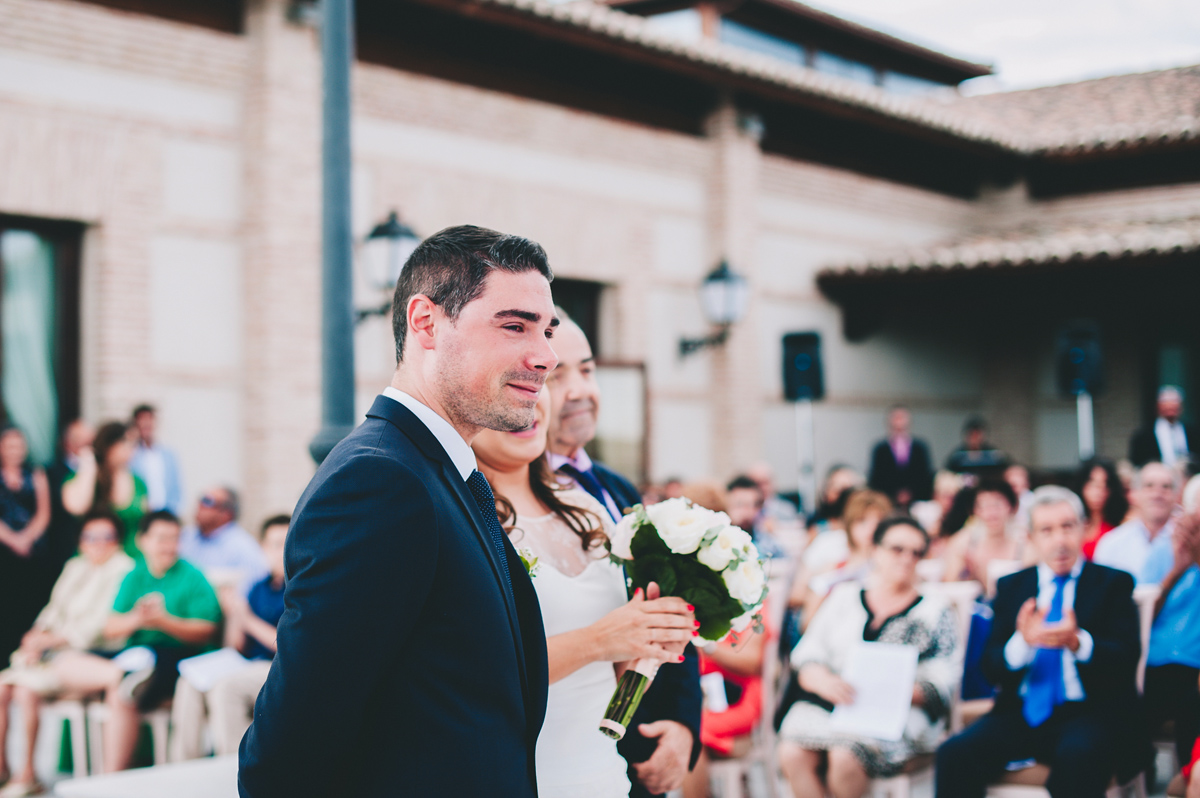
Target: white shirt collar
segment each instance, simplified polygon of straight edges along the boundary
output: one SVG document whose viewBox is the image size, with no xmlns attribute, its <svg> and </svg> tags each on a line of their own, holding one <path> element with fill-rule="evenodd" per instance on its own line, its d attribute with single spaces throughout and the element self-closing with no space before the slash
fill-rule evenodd
<svg viewBox="0 0 1200 798">
<path fill-rule="evenodd" d="M 411 411 L 429 430 L 435 437 L 449 456 L 464 481 L 476 470 L 477 462 L 472 449 L 448 421 L 424 404 L 407 393 L 389 386 L 384 389 L 382 395 L 397 402 Z"/>
<path fill-rule="evenodd" d="M 1039 586 L 1044 586 L 1053 580 L 1057 575 L 1045 563 L 1039 563 L 1037 567 Z M 1069 575 L 1069 580 L 1077 580 L 1083 568 L 1084 563 L 1084 559 L 1081 553 L 1077 558 L 1075 563 Z"/>
</svg>

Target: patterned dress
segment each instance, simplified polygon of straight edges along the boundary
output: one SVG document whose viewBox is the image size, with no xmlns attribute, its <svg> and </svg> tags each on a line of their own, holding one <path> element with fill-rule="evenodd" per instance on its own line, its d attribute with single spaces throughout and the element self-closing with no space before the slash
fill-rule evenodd
<svg viewBox="0 0 1200 798">
<path fill-rule="evenodd" d="M 854 644 L 864 641 L 916 646 L 919 650 L 916 680 L 924 694 L 923 706 L 910 708 L 906 727 L 900 741 L 886 741 L 832 730 L 830 705 L 810 694 L 793 705 L 784 718 L 779 736 L 810 750 L 851 749 L 871 779 L 897 775 L 912 756 L 934 752 L 943 738 L 952 700 L 962 673 L 961 652 L 956 644 L 956 622 L 953 608 L 937 597 L 924 595 L 906 609 L 884 621 L 878 630 L 869 629 L 872 616 L 866 605 L 864 588 L 860 583 L 839 584 L 820 608 L 790 659 L 796 670 L 809 663 L 822 664 L 836 674 L 843 672 Z"/>
</svg>

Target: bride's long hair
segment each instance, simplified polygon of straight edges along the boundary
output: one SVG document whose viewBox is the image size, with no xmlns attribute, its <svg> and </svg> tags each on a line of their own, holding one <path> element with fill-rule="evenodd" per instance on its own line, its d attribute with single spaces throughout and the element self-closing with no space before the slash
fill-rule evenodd
<svg viewBox="0 0 1200 798">
<path fill-rule="evenodd" d="M 574 533 L 579 536 L 583 551 L 589 551 L 598 546 L 606 544 L 608 539 L 599 516 L 595 512 L 563 501 L 559 494 L 565 489 L 550 468 L 547 458 L 544 454 L 529 464 L 529 480 L 532 491 L 537 499 L 565 522 Z M 498 492 L 495 497 L 498 518 L 506 533 L 512 533 L 516 528 L 517 514 L 512 504 Z"/>
</svg>

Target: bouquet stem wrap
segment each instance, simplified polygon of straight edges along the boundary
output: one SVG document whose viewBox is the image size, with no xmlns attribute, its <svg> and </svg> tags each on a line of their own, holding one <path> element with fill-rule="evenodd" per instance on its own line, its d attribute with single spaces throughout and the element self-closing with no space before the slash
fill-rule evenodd
<svg viewBox="0 0 1200 798">
<path fill-rule="evenodd" d="M 641 701 L 657 673 L 661 663 L 655 659 L 639 659 L 622 674 L 604 717 L 599 726 L 601 732 L 615 740 L 622 740 Z"/>
</svg>

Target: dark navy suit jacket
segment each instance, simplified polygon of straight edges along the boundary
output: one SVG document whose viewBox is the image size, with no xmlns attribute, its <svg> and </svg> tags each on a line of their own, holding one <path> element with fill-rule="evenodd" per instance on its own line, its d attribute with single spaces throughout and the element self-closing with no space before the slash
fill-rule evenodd
<svg viewBox="0 0 1200 798">
<path fill-rule="evenodd" d="M 638 725 L 663 720 L 677 721 L 690 729 L 693 735 L 693 747 L 690 765 L 694 765 L 700 751 L 700 724 L 703 699 L 699 679 L 699 659 L 695 648 L 689 645 L 685 651 L 685 661 L 681 663 L 669 663 L 662 666 L 632 720 L 629 731 L 618 744 L 618 751 L 630 763 L 643 762 L 651 757 L 658 741 L 645 738 L 637 730 Z M 594 472 L 598 480 L 613 499 L 622 512 L 642 501 L 639 491 L 623 476 L 600 463 L 593 461 Z M 632 796 L 637 797 L 650 795 L 637 781 L 631 769 Z"/>
<path fill-rule="evenodd" d="M 1076 585 L 1074 609 L 1078 626 L 1088 631 L 1095 644 L 1089 662 L 1077 664 L 1078 676 L 1085 695 L 1084 703 L 1097 722 L 1114 724 L 1123 736 L 1122 755 L 1115 767 L 1123 782 L 1144 767 L 1147 738 L 1142 725 L 1136 686 L 1136 674 L 1140 653 L 1139 619 L 1132 595 L 1135 581 L 1127 572 L 1087 562 L 1083 567 Z M 1004 647 L 1016 630 L 1016 619 L 1022 603 L 1038 594 L 1037 567 L 1031 567 L 998 580 L 993 606 L 994 620 L 981 663 L 985 677 L 999 688 L 994 712 L 1020 712 L 1024 703 L 1018 691 L 1029 669 L 1010 670 L 1004 655 Z"/>
<path fill-rule="evenodd" d="M 545 633 L 535 592 L 517 554 L 506 541 L 514 598 L 505 589 L 499 561 L 477 506 L 448 455 L 425 425 L 398 402 L 379 396 L 363 424 L 333 449 L 300 499 L 287 541 L 285 611 L 278 628 L 278 652 L 256 705 L 253 724 L 241 743 L 239 788 L 242 798 L 297 798 L 486 795 L 533 797 L 537 792 L 533 751 L 545 714 L 548 679 Z"/>
</svg>

